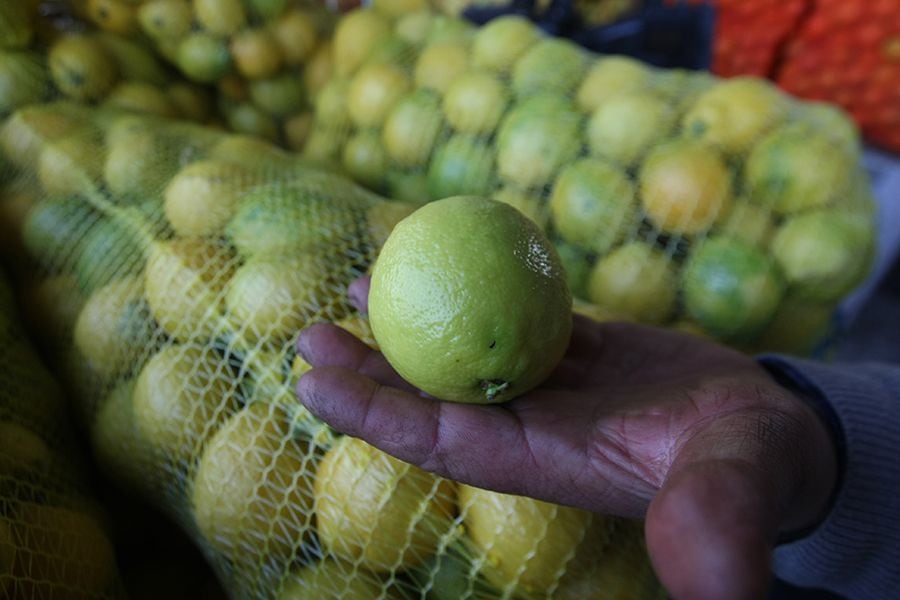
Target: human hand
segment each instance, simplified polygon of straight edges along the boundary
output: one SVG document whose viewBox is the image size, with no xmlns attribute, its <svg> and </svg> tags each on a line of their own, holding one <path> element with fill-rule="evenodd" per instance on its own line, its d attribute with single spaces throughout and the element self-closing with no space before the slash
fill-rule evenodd
<svg viewBox="0 0 900 600">
<path fill-rule="evenodd" d="M 502 405 L 473 405 L 436 401 L 404 382 L 384 358 L 347 332 L 330 324 L 314 325 L 301 332 L 297 350 L 314 367 L 298 384 L 298 397 L 311 412 L 344 433 L 361 438 L 399 458 L 450 479 L 501 492 L 519 494 L 606 514 L 646 518 L 647 546 L 657 574 L 673 598 L 763 598 L 769 586 L 771 549 L 779 535 L 809 528 L 821 519 L 836 481 L 836 454 L 826 427 L 807 404 L 776 383 L 752 358 L 696 336 L 626 323 L 596 323 L 577 317 L 567 354 L 545 385 Z M 369 280 L 360 280 L 350 287 L 351 299 L 365 312 Z"/>
</svg>

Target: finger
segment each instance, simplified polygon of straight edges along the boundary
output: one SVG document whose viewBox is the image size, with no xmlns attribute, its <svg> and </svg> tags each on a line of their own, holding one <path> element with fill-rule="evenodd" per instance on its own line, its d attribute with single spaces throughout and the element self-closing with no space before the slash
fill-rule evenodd
<svg viewBox="0 0 900 600">
<path fill-rule="evenodd" d="M 368 299 L 371 277 L 367 275 L 353 281 L 348 287 L 348 295 L 350 303 L 361 313 L 365 315 L 368 313 Z"/>
<path fill-rule="evenodd" d="M 562 481 L 585 469 L 574 460 L 565 470 L 554 464 L 553 450 L 546 441 L 529 439 L 517 415 L 501 406 L 471 405 L 436 401 L 402 390 L 381 385 L 354 372 L 338 368 L 315 368 L 305 375 L 298 384 L 298 397 L 311 412 L 339 431 L 358 437 L 400 459 L 453 480 L 508 493 L 529 495 L 551 501 L 560 501 L 559 493 L 568 493 Z"/>
<path fill-rule="evenodd" d="M 721 598 L 754 599 L 764 598 L 770 586 L 770 561 L 773 527 L 770 502 L 761 491 L 760 480 L 739 463 L 724 461 L 694 464 L 677 473 L 651 504 L 647 517 L 646 530 L 648 548 L 656 573 L 673 599 L 717 600 Z"/>
<path fill-rule="evenodd" d="M 674 598 L 763 598 L 769 586 L 771 549 L 781 529 L 806 522 L 807 497 L 828 496 L 827 488 L 810 493 L 810 481 L 827 482 L 828 478 L 810 467 L 809 454 L 823 442 L 802 417 L 802 413 L 781 412 L 770 407 L 733 413 L 721 418 L 693 434 L 677 451 L 677 457 L 660 491 L 648 509 L 647 528 L 648 547 L 659 577 Z"/>
<path fill-rule="evenodd" d="M 372 379 L 381 384 L 397 387 L 411 391 L 416 389 L 405 381 L 390 365 L 381 353 L 373 350 L 346 330 L 329 323 L 320 323 L 305 328 L 298 337 L 297 349 L 301 356 L 314 367 L 331 366 L 352 370 Z"/>
</svg>

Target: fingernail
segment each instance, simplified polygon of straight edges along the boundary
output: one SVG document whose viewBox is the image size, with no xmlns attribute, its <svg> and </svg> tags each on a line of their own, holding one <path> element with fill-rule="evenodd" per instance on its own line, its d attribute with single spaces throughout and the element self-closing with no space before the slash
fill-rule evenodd
<svg viewBox="0 0 900 600">
<path fill-rule="evenodd" d="M 357 279 L 348 286 L 348 297 L 350 302 L 361 314 L 365 315 L 366 299 L 365 295 L 367 292 L 367 288 L 364 283 L 364 279 Z"/>
</svg>

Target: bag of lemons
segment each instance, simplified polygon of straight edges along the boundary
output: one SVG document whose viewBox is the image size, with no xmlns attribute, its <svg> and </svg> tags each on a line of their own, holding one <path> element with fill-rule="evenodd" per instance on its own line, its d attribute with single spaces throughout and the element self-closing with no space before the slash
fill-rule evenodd
<svg viewBox="0 0 900 600">
<path fill-rule="evenodd" d="M 108 476 L 160 507 L 196 540 L 231 596 L 238 598 L 652 598 L 663 594 L 649 566 L 639 524 L 542 502 L 457 485 L 395 459 L 361 441 L 339 435 L 310 415 L 296 400 L 293 386 L 308 366 L 294 354 L 297 331 L 313 321 L 332 321 L 373 343 L 366 319 L 353 311 L 347 296 L 347 284 L 367 272 L 394 224 L 416 206 L 387 200 L 342 177 L 256 139 L 177 122 L 59 102 L 16 110 L 0 127 L 0 151 L 7 164 L 0 203 L 11 236 L 9 256 L 25 256 L 31 276 L 23 291 L 35 329 L 76 400 L 77 413 L 90 435 L 94 456 Z"/>
<path fill-rule="evenodd" d="M 161 62 L 145 42 L 113 32 L 92 29 L 71 14 L 57 14 L 29 8 L 25 2 L 8 2 L 0 6 L 0 114 L 6 114 L 18 107 L 53 98 L 68 98 L 75 101 L 200 122 L 212 119 L 212 101 L 210 93 L 201 86 L 186 80 Z"/>
<path fill-rule="evenodd" d="M 333 17 L 323 3 L 299 0 L 145 0 L 139 3 L 130 3 L 119 0 L 89 0 L 94 5 L 116 4 L 128 10 L 135 27 L 149 39 L 159 53 L 191 81 L 215 86 L 218 108 L 228 128 L 237 132 L 257 135 L 294 149 L 302 148 L 312 119 L 308 100 L 330 75 L 331 64 L 329 38 Z"/>
<path fill-rule="evenodd" d="M 71 423 L 67 420 L 63 392 L 41 361 L 20 323 L 11 288 L 4 274 L 0 278 L 0 444 L 0 596 L 7 598 L 63 598 L 96 599 L 123 597 L 105 516 L 93 500 L 88 471 L 73 437 Z"/>
<path fill-rule="evenodd" d="M 530 21 L 518 16 L 500 17 L 481 27 L 430 10 L 398 11 L 393 0 L 376 0 L 371 7 L 348 12 L 337 23 L 332 44 L 335 74 L 317 96 L 313 128 L 304 153 L 308 158 L 339 166 L 349 177 L 387 196 L 417 204 L 459 194 L 487 195 L 516 207 L 542 226 L 558 245 L 574 295 L 587 303 L 581 310 L 698 332 L 744 349 L 810 353 L 829 331 L 836 306 L 867 274 L 874 249 L 874 205 L 860 161 L 859 135 L 847 116 L 831 105 L 796 101 L 761 78 L 718 79 L 704 73 L 656 69 L 626 57 L 595 55 L 566 40 L 544 36 Z"/>
</svg>

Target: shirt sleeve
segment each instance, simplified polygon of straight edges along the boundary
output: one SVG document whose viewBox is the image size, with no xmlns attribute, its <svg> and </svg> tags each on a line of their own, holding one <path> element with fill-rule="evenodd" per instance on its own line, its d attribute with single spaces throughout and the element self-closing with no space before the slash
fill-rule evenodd
<svg viewBox="0 0 900 600">
<path fill-rule="evenodd" d="M 780 379 L 794 382 L 799 389 L 814 390 L 813 402 L 825 401 L 824 414 L 835 418 L 842 447 L 840 482 L 829 513 L 821 524 L 802 538 L 778 546 L 774 553 L 774 572 L 779 578 L 794 585 L 828 590 L 852 599 L 897 597 L 900 592 L 900 367 L 880 364 L 830 365 L 780 356 L 763 356 L 759 361 Z"/>
</svg>

